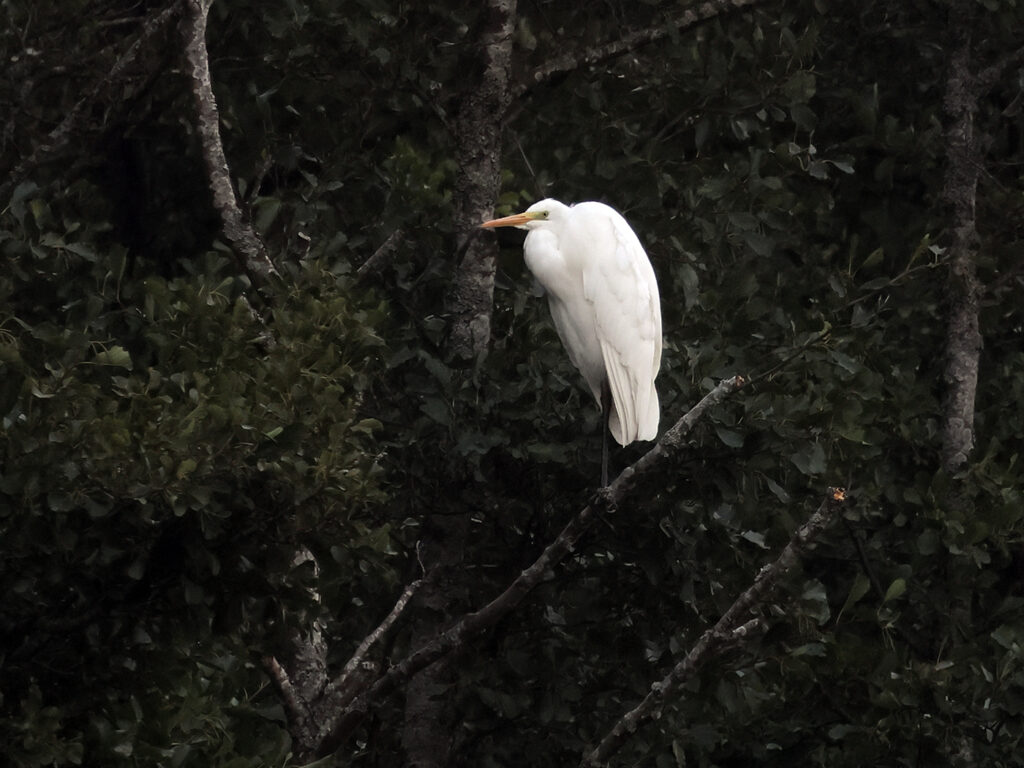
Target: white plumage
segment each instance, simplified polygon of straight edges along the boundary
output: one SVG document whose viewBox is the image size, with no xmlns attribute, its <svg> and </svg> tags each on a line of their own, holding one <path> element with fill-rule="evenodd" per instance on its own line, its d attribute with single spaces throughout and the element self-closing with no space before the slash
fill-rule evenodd
<svg viewBox="0 0 1024 768">
<path fill-rule="evenodd" d="M 660 302 L 655 274 L 639 240 L 624 218 L 612 208 L 600 202 L 583 202 L 570 207 L 549 198 L 531 205 L 525 213 L 485 222 L 484 227 L 515 226 L 528 230 L 524 247 L 526 264 L 547 293 L 554 324 L 573 364 L 579 369 L 598 403 L 602 405 L 602 388 L 607 382 L 611 404 L 607 417 L 609 430 L 619 445 L 656 438 L 660 412 L 655 380 L 660 367 L 662 340 Z"/>
</svg>

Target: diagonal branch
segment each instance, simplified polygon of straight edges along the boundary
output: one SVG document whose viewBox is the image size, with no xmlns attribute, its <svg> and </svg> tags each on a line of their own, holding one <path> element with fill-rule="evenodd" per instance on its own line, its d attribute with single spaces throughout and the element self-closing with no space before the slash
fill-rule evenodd
<svg viewBox="0 0 1024 768">
<path fill-rule="evenodd" d="M 230 177 L 230 173 L 219 130 L 219 114 L 212 87 L 206 43 L 207 16 L 213 0 L 186 0 L 186 18 L 183 28 L 186 46 L 186 54 L 197 113 L 197 128 L 215 209 L 221 217 L 224 233 L 233 246 L 252 282 L 258 286 L 266 285 L 269 279 L 278 274 L 264 245 L 242 213 Z"/>
<path fill-rule="evenodd" d="M 300 738 L 311 731 L 312 715 L 307 703 L 298 692 L 289 674 L 274 656 L 267 656 L 263 658 L 263 666 L 273 681 L 281 696 L 288 716 L 289 729 L 294 733 L 298 733 Z"/>
<path fill-rule="evenodd" d="M 528 90 L 546 82 L 559 75 L 607 61 L 713 18 L 735 11 L 765 3 L 768 0 L 707 0 L 689 7 L 679 15 L 663 24 L 630 31 L 611 41 L 563 54 L 533 71 L 525 82 L 518 83 L 513 90 L 513 96 L 518 99 Z"/>
<path fill-rule="evenodd" d="M 406 234 L 403 228 L 398 228 L 388 236 L 385 240 L 363 264 L 359 266 L 356 272 L 357 279 L 361 279 L 369 275 L 380 271 L 388 265 L 396 251 L 401 247 L 405 240 Z"/>
<path fill-rule="evenodd" d="M 516 608 L 527 595 L 544 580 L 547 573 L 569 553 L 600 512 L 617 506 L 637 484 L 639 480 L 678 452 L 684 440 L 704 415 L 743 385 L 743 377 L 735 376 L 720 383 L 674 425 L 650 451 L 621 473 L 611 485 L 599 491 L 592 501 L 573 518 L 532 564 L 528 567 L 498 596 L 477 611 L 464 615 L 455 623 L 391 668 L 346 707 L 325 721 L 319 732 L 319 756 L 330 754 L 342 743 L 376 703 L 415 674 L 494 626 L 501 618 Z"/>
<path fill-rule="evenodd" d="M 580 764 L 582 768 L 593 768 L 604 765 L 642 724 L 659 717 L 671 695 L 693 676 L 704 663 L 728 649 L 747 640 L 762 626 L 758 618 L 749 619 L 750 614 L 765 602 L 787 574 L 791 572 L 814 541 L 838 515 L 846 495 L 843 489 L 833 488 L 814 514 L 798 529 L 775 561 L 761 569 L 751 586 L 739 596 L 713 627 L 705 631 L 682 660 L 660 681 L 651 686 L 651 690 L 639 704 L 620 718 L 594 750 L 584 757 Z"/>
</svg>

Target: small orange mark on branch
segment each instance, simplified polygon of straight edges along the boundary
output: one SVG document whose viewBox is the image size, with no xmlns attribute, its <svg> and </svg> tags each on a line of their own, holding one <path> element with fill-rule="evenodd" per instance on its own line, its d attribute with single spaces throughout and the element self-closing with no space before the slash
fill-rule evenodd
<svg viewBox="0 0 1024 768">
<path fill-rule="evenodd" d="M 831 496 L 834 501 L 841 502 L 847 500 L 847 493 L 846 489 L 837 487 L 833 487 L 829 489 L 829 491 Z"/>
</svg>

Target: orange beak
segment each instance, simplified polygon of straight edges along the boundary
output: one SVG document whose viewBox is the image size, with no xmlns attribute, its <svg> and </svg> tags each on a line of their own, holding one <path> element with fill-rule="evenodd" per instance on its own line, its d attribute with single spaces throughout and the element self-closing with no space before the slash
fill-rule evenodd
<svg viewBox="0 0 1024 768">
<path fill-rule="evenodd" d="M 507 226 L 516 226 L 526 224 L 536 217 L 528 213 L 520 213 L 514 215 L 487 221 L 480 225 L 483 228 L 491 228 Z"/>
</svg>

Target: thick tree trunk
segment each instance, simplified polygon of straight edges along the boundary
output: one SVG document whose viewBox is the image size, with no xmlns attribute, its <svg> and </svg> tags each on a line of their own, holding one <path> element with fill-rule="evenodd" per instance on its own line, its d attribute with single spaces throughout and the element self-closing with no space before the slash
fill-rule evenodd
<svg viewBox="0 0 1024 768">
<path fill-rule="evenodd" d="M 972 68 L 971 33 L 973 8 L 971 0 L 960 0 L 951 7 L 949 18 L 953 47 L 947 76 L 944 106 L 948 122 L 946 133 L 947 163 L 942 197 L 949 213 L 950 229 L 948 292 L 949 311 L 946 342 L 945 380 L 947 387 L 944 406 L 941 457 L 942 466 L 949 473 L 955 472 L 965 465 L 974 444 L 974 417 L 979 358 L 983 343 L 979 325 L 979 301 L 980 287 L 976 272 L 976 255 L 978 248 L 975 211 L 977 186 L 982 167 L 982 152 L 975 132 L 974 117 L 978 107 L 978 85 Z"/>
<path fill-rule="evenodd" d="M 502 117 L 509 105 L 512 46 L 516 0 L 490 0 L 482 11 L 478 34 L 479 78 L 463 93 L 454 118 L 455 153 L 459 163 L 453 201 L 455 230 L 459 238 L 457 253 L 463 254 L 446 301 L 450 325 L 447 355 L 452 360 L 480 360 L 486 353 L 490 338 L 496 251 L 495 239 L 476 236 L 478 224 L 491 217 L 500 187 Z M 450 623 L 453 616 L 465 609 L 464 575 L 460 569 L 470 511 L 453 509 L 430 517 L 425 527 L 421 556 L 428 573 L 419 600 L 421 609 L 415 620 L 411 639 L 413 647 L 425 645 Z M 440 768 L 447 765 L 458 732 L 450 703 L 455 681 L 448 656 L 419 672 L 406 687 L 403 739 L 408 765 L 417 768 Z"/>
<path fill-rule="evenodd" d="M 481 76 L 476 83 L 465 91 L 454 119 L 456 154 L 459 163 L 453 203 L 455 229 L 460 239 L 458 252 L 464 254 L 448 297 L 448 310 L 451 318 L 448 355 L 457 359 L 475 359 L 485 354 L 489 340 L 493 298 L 496 246 L 493 238 L 476 237 L 476 227 L 492 216 L 500 185 L 502 119 L 509 105 L 512 46 L 516 6 L 515 0 L 490 0 L 484 10 L 479 41 Z"/>
</svg>

